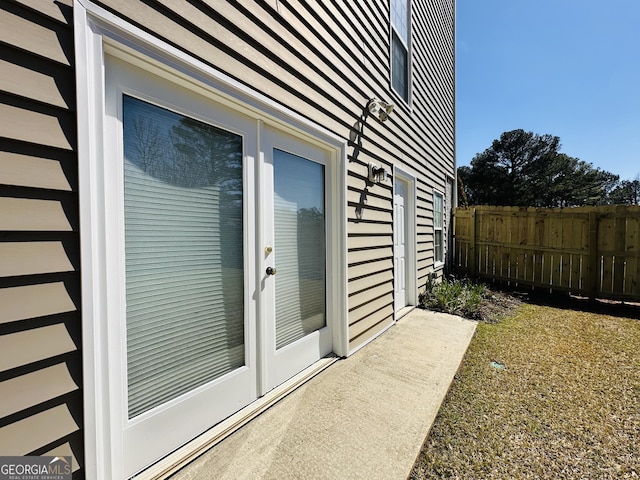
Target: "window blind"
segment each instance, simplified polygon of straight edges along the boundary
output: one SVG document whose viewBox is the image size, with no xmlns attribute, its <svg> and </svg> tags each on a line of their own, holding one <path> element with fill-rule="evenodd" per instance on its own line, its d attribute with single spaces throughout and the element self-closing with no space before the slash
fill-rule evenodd
<svg viewBox="0 0 640 480">
<path fill-rule="evenodd" d="M 281 348 L 326 325 L 325 312 L 325 266 L 326 262 L 324 196 L 324 166 L 300 157 L 278 150 L 274 150 L 274 199 L 275 259 L 278 273 L 275 278 L 276 292 L 276 348 Z"/>
<path fill-rule="evenodd" d="M 244 328 L 242 180 L 242 137 L 126 95 L 123 99 L 124 159 L 124 179 L 128 412 L 132 418 L 244 365 Z"/>
</svg>

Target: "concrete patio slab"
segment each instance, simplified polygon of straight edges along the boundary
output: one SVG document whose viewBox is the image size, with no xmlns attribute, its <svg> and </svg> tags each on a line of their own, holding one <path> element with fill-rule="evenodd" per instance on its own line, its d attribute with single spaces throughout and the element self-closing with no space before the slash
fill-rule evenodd
<svg viewBox="0 0 640 480">
<path fill-rule="evenodd" d="M 379 480 L 406 479 L 452 381 L 476 328 L 476 323 L 454 316 L 415 309 L 384 334 L 349 358 L 335 363 L 262 414 L 218 444 L 173 476 L 173 480 L 210 479 L 356 479 Z"/>
</svg>

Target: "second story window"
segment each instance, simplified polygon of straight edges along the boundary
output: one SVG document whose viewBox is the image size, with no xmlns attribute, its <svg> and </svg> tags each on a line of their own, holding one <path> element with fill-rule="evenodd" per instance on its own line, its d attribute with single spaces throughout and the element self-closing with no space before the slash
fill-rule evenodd
<svg viewBox="0 0 640 480">
<path fill-rule="evenodd" d="M 392 87 L 401 98 L 407 102 L 409 101 L 409 72 L 410 58 L 409 54 L 410 22 L 409 0 L 391 0 L 391 81 Z"/>
</svg>

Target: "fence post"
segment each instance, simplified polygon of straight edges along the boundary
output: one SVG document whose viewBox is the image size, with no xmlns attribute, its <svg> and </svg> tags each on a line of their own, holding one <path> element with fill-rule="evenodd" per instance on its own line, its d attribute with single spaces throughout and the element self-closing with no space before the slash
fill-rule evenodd
<svg viewBox="0 0 640 480">
<path fill-rule="evenodd" d="M 474 206 L 471 210 L 471 214 L 469 222 L 469 255 L 468 259 L 469 271 L 471 277 L 475 276 L 477 271 L 476 254 L 476 210 Z"/>
<path fill-rule="evenodd" d="M 598 233 L 598 216 L 596 211 L 589 211 L 589 249 L 588 266 L 587 289 L 588 295 L 591 300 L 595 299 L 597 295 L 599 275 L 598 248 L 597 249 Z"/>
</svg>

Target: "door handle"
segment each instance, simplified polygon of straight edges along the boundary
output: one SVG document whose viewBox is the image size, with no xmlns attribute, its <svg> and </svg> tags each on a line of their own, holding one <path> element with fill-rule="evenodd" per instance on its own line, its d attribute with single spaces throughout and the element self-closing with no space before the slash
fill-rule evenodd
<svg viewBox="0 0 640 480">
<path fill-rule="evenodd" d="M 266 268 L 266 274 L 269 276 L 276 275 L 277 271 L 276 269 L 270 266 Z"/>
</svg>

